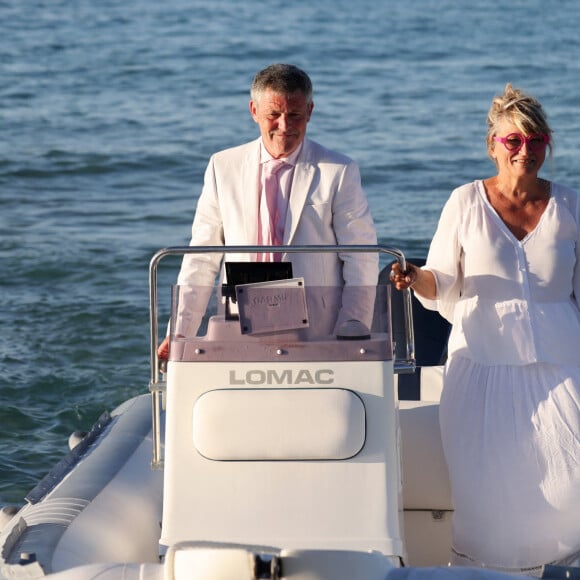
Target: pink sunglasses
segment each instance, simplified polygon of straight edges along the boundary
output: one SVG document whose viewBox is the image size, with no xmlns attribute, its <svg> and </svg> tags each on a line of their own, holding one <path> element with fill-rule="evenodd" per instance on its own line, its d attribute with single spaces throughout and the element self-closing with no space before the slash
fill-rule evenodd
<svg viewBox="0 0 580 580">
<path fill-rule="evenodd" d="M 512 133 L 504 137 L 494 137 L 494 141 L 502 143 L 508 151 L 517 152 L 526 144 L 532 151 L 539 151 L 545 148 L 550 141 L 550 137 L 545 134 L 533 134 L 527 137 L 524 136 L 518 133 Z"/>
</svg>

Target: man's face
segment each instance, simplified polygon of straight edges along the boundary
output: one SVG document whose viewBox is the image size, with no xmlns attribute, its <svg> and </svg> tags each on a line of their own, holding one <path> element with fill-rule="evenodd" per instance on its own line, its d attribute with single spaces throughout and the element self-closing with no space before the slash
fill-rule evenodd
<svg viewBox="0 0 580 580">
<path fill-rule="evenodd" d="M 259 101 L 250 101 L 250 111 L 253 119 L 259 125 L 262 139 L 267 150 L 274 158 L 286 157 L 297 149 L 305 137 L 307 124 L 310 119 L 313 108 L 313 102 L 308 103 L 306 97 L 300 92 L 289 94 L 280 94 L 268 89 L 261 96 Z"/>
</svg>

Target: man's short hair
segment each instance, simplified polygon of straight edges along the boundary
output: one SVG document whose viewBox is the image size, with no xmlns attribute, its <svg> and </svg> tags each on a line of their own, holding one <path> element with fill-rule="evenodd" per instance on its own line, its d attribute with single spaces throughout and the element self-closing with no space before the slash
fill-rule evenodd
<svg viewBox="0 0 580 580">
<path fill-rule="evenodd" d="M 276 93 L 286 95 L 301 92 L 306 98 L 309 104 L 312 100 L 312 96 L 313 92 L 312 83 L 307 73 L 295 66 L 290 64 L 277 63 L 269 66 L 257 73 L 254 78 L 251 87 L 251 99 L 256 102 L 259 102 L 261 96 L 265 90 L 269 89 Z"/>
</svg>

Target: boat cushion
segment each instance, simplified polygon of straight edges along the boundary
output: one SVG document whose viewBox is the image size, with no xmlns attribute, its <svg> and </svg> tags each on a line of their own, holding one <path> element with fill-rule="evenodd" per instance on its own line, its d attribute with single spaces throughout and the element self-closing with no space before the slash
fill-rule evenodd
<svg viewBox="0 0 580 580">
<path fill-rule="evenodd" d="M 330 388 L 294 389 L 282 388 L 276 389 L 267 388 L 263 389 L 219 389 L 206 392 L 195 402 L 193 412 L 193 442 L 198 452 L 207 459 L 222 461 L 231 460 L 341 460 L 351 458 L 361 450 L 364 444 L 366 428 L 364 404 L 358 395 L 348 389 Z"/>
<path fill-rule="evenodd" d="M 174 580 L 186 580 L 210 578 L 217 580 L 222 580 L 232 578 L 239 580 L 251 580 L 256 578 L 255 571 L 255 555 L 248 546 L 229 544 L 194 542 L 182 542 L 171 547 L 166 554 L 165 561 L 166 574 L 163 578 Z"/>
<path fill-rule="evenodd" d="M 405 509 L 443 510 L 452 509 L 449 478 L 442 447 L 439 423 L 439 404 L 435 402 L 411 401 L 399 401 L 399 417 L 401 430 L 402 448 L 403 496 Z"/>
</svg>

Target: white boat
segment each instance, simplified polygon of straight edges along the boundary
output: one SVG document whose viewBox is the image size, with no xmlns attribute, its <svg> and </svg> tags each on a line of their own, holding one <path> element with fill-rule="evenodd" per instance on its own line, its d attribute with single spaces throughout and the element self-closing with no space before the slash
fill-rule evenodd
<svg viewBox="0 0 580 580">
<path fill-rule="evenodd" d="M 461 576 L 508 577 L 491 571 L 449 567 L 452 506 L 439 432 L 438 407 L 444 350 L 449 327 L 434 313 L 427 313 L 406 293 L 393 293 L 393 327 L 388 276 L 383 272 L 377 288 L 365 289 L 361 295 L 375 299 L 371 329 L 357 321 L 347 322 L 335 336 L 322 328 L 337 289 L 308 288 L 300 278 L 230 284 L 216 301 L 197 336 L 173 337 L 166 373 L 161 373 L 155 349 L 158 343 L 158 265 L 169 255 L 212 252 L 256 253 L 263 247 L 169 248 L 156 253 L 150 264 L 151 326 L 151 390 L 104 414 L 88 433 L 71 435 L 69 454 L 29 493 L 20 509 L 4 507 L 0 519 L 0 579 L 28 578 L 124 580 L 327 579 L 397 580 L 397 576 Z M 303 247 L 283 247 L 285 252 L 374 252 L 405 265 L 403 253 L 379 246 Z M 172 322 L 179 311 L 183 289 L 173 290 Z M 423 355 L 425 365 L 417 368 L 414 331 L 418 348 L 434 351 Z M 410 378 L 413 400 L 404 399 L 404 382 Z M 421 315 L 421 328 L 413 326 L 413 311 Z"/>
</svg>

